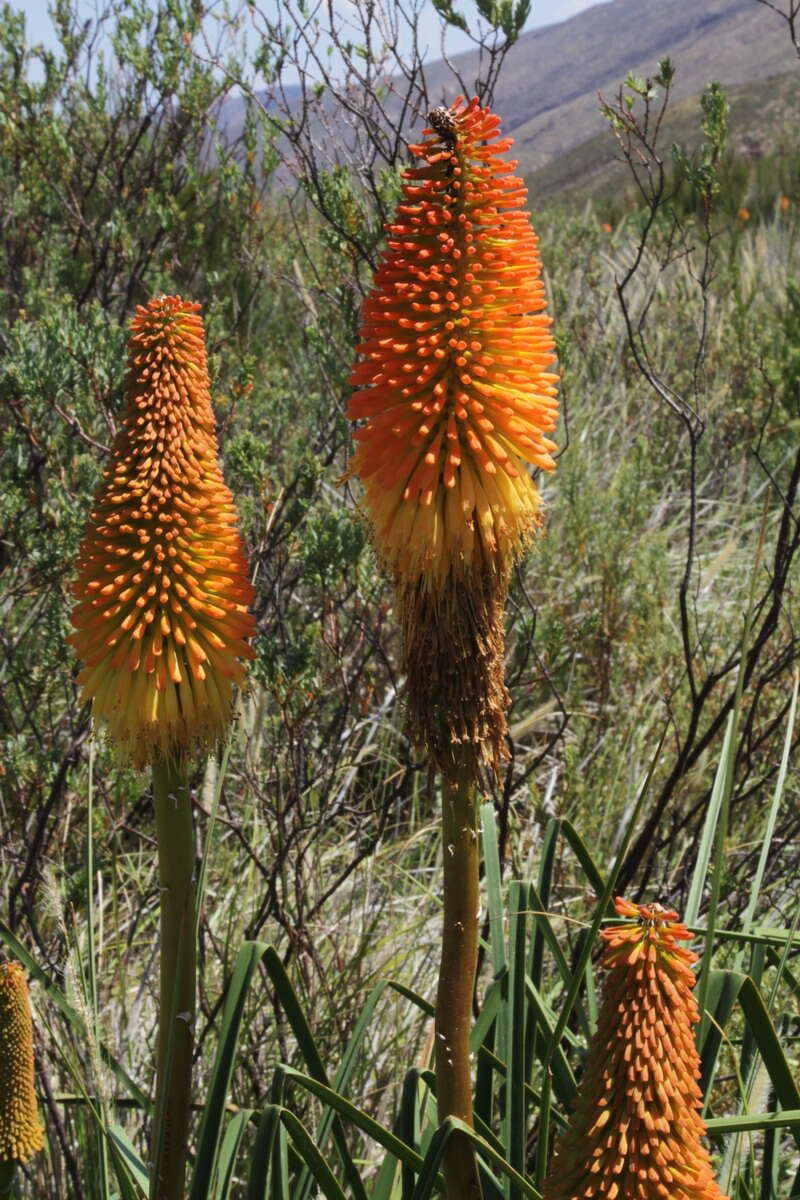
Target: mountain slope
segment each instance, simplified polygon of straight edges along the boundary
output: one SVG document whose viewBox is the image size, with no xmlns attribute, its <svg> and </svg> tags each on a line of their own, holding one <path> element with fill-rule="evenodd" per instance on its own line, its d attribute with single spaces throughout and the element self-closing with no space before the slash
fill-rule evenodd
<svg viewBox="0 0 800 1200">
<path fill-rule="evenodd" d="M 768 155 L 797 154 L 800 147 L 800 134 L 797 127 L 798 93 L 798 73 L 797 69 L 788 73 L 725 88 L 729 106 L 728 124 L 729 132 L 728 145 L 736 155 L 749 160 L 756 160 Z M 601 132 L 526 175 L 533 204 L 557 195 L 561 198 L 572 196 L 582 201 L 588 194 L 598 199 L 605 196 L 619 196 L 619 189 L 631 188 L 630 173 L 618 156 L 611 132 L 601 120 Z M 700 96 L 694 95 L 670 106 L 658 141 L 668 162 L 670 145 L 675 142 L 692 152 L 702 140 Z"/>
<path fill-rule="evenodd" d="M 614 0 L 595 6 L 559 24 L 524 34 L 507 55 L 495 94 L 495 107 L 503 119 L 505 131 L 513 134 L 522 173 L 532 173 L 599 132 L 603 126 L 598 110 L 598 92 L 612 97 L 629 72 L 644 76 L 655 74 L 659 58 L 670 56 L 677 69 L 673 92 L 675 101 L 699 93 L 712 78 L 728 87 L 791 71 L 800 71 L 783 19 L 752 0 Z M 443 63 L 432 64 L 427 70 L 430 94 L 439 102 L 452 99 L 452 77 Z M 477 55 L 468 53 L 453 60 L 466 80 L 473 79 L 477 69 Z"/>
</svg>

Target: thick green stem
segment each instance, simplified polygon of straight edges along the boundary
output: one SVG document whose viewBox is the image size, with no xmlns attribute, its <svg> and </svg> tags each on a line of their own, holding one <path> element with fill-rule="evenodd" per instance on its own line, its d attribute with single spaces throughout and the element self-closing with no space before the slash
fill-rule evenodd
<svg viewBox="0 0 800 1200">
<path fill-rule="evenodd" d="M 435 1060 L 439 1122 L 454 1115 L 472 1127 L 472 1078 L 469 1041 L 472 1013 L 472 1001 L 478 950 L 479 892 L 479 850 L 477 826 L 477 802 L 473 763 L 454 763 L 450 771 L 443 773 L 442 786 L 443 886 L 444 906 L 441 960 L 435 1022 L 436 1039 Z M 444 1169 L 448 1200 L 479 1200 L 481 1191 L 474 1150 L 464 1135 L 450 1138 L 445 1154 Z"/>
<path fill-rule="evenodd" d="M 192 813 L 186 766 L 160 761 L 153 765 L 153 789 L 155 806 L 161 898 L 160 915 L 160 1003 L 151 1200 L 183 1200 L 191 1096 L 191 1074 L 196 998 L 195 889 L 195 859 Z"/>
</svg>

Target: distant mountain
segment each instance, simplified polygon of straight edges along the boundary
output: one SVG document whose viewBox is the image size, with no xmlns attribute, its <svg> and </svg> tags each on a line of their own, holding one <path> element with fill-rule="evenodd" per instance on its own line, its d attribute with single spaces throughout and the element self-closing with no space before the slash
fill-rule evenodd
<svg viewBox="0 0 800 1200">
<path fill-rule="evenodd" d="M 791 72 L 725 88 L 729 104 L 728 125 L 729 130 L 728 145 L 738 156 L 754 160 L 769 155 L 798 155 L 800 151 L 800 129 L 798 125 L 798 87 L 800 83 L 800 68 Z M 605 126 L 600 133 L 570 149 L 526 176 L 533 206 L 553 197 L 573 197 L 581 203 L 589 195 L 600 201 L 607 196 L 619 198 L 619 187 L 631 189 L 631 177 L 626 167 L 615 154 L 616 147 L 609 129 Z M 698 94 L 670 105 L 660 136 L 660 146 L 669 161 L 669 147 L 676 142 L 690 151 L 696 149 L 702 139 L 700 126 L 702 117 Z"/>
<path fill-rule="evenodd" d="M 795 71 L 797 80 L 796 111 L 800 108 L 800 65 L 790 42 L 785 21 L 755 0 L 616 0 L 595 6 L 563 22 L 522 35 L 507 55 L 496 90 L 494 106 L 503 119 L 504 131 L 513 135 L 522 174 L 535 172 L 602 131 L 604 125 L 598 110 L 598 92 L 611 99 L 628 73 L 652 77 L 659 59 L 669 55 L 677 69 L 672 95 L 676 101 L 700 93 L 712 78 L 729 87 Z M 430 94 L 442 101 L 452 97 L 452 79 L 444 63 L 433 64 L 427 70 Z M 477 68 L 477 55 L 465 54 L 455 60 L 463 77 L 472 78 Z M 607 139 L 609 157 L 613 156 L 613 141 Z"/>
<path fill-rule="evenodd" d="M 609 0 L 556 24 L 523 34 L 506 57 L 495 92 L 494 107 L 502 118 L 504 131 L 513 135 L 521 172 L 545 195 L 582 185 L 583 175 L 601 183 L 613 166 L 615 147 L 599 112 L 598 92 L 611 100 L 628 74 L 654 76 L 659 59 L 669 55 L 676 68 L 671 108 L 680 126 L 697 130 L 697 105 L 687 102 L 715 79 L 738 98 L 738 115 L 748 114 L 740 137 L 751 141 L 769 134 L 775 88 L 780 94 L 780 124 L 797 125 L 800 65 L 791 44 L 785 20 L 757 0 Z M 457 90 L 449 66 L 437 60 L 425 66 L 428 92 L 432 103 L 451 103 Z M 217 119 L 232 140 L 241 131 L 243 107 L 240 100 L 226 100 Z M 474 81 L 478 68 L 478 54 L 469 51 L 452 59 L 463 80 Z M 760 120 L 759 105 L 771 110 L 771 117 Z M 290 104 L 299 90 L 289 87 L 286 94 Z M 768 80 L 781 76 L 774 88 Z"/>
</svg>

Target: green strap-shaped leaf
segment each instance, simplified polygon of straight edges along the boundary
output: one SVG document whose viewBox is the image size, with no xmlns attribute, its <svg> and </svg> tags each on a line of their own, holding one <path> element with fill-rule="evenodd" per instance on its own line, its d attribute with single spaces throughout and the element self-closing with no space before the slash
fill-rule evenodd
<svg viewBox="0 0 800 1200">
<path fill-rule="evenodd" d="M 421 1007 L 427 1016 L 429 1006 L 426 1002 L 403 986 L 391 980 L 380 981 L 371 992 L 362 1010 L 347 1046 L 332 1086 L 332 1090 L 340 1094 L 346 1093 L 357 1060 L 357 1056 L 378 1002 L 387 989 L 394 990 Z M 334 1124 L 335 1116 L 334 1110 L 327 1108 L 316 1131 L 316 1143 L 322 1151 Z"/>
<path fill-rule="evenodd" d="M 465 1123 L 454 1117 L 449 1117 L 437 1130 L 432 1140 L 411 1200 L 428 1200 L 433 1193 L 434 1188 L 442 1186 L 438 1171 L 448 1140 L 457 1133 L 464 1135 L 473 1143 L 481 1160 L 491 1163 L 508 1179 L 513 1183 L 519 1192 L 530 1200 L 541 1200 L 541 1195 L 533 1185 L 513 1168 L 498 1152 Z"/>
<path fill-rule="evenodd" d="M 576 1092 L 576 1083 L 569 1062 L 559 1039 L 548 1059 L 549 1070 L 552 1076 L 552 1087 L 562 1105 L 568 1109 L 572 1106 Z M 556 1023 L 554 1015 L 529 978 L 526 982 L 526 991 L 538 1024 L 546 1036 L 548 1046 L 552 1043 Z M 562 1036 L 574 1045 L 576 1040 L 573 1034 L 567 1030 Z"/>
<path fill-rule="evenodd" d="M 742 920 L 742 930 L 748 933 L 752 930 L 777 819 L 788 773 L 793 737 L 800 683 L 800 676 L 795 675 L 794 684 L 788 717 L 782 757 L 763 836 L 763 840 L 746 910 Z M 736 966 L 741 969 L 738 960 Z"/>
<path fill-rule="evenodd" d="M 708 1134 L 713 1137 L 723 1137 L 735 1132 L 752 1131 L 763 1131 L 788 1127 L 794 1124 L 800 1123 L 800 1108 L 795 1110 L 782 1110 L 778 1112 L 751 1114 L 709 1119 L 705 1123 Z"/>
<path fill-rule="evenodd" d="M 749 978 L 745 978 L 739 993 L 739 1001 L 773 1085 L 776 1097 L 785 1110 L 793 1111 L 800 1108 L 800 1090 L 792 1068 L 788 1062 L 777 1033 L 762 996 Z M 800 1146 L 800 1121 L 790 1118 L 786 1123 L 797 1145 Z"/>
<path fill-rule="evenodd" d="M 597 896 L 602 894 L 606 885 L 606 881 L 602 873 L 595 863 L 589 851 L 578 832 L 569 820 L 563 819 L 561 823 L 561 830 L 566 840 L 572 849 L 578 861 L 586 876 L 588 883 Z"/>
<path fill-rule="evenodd" d="M 481 805 L 480 816 L 481 823 L 489 923 L 489 936 L 492 958 L 493 974 L 497 978 L 506 967 L 504 931 L 504 914 L 502 902 L 501 876 L 494 808 L 492 803 Z"/>
<path fill-rule="evenodd" d="M 548 821 L 543 837 L 535 905 L 545 915 L 549 909 L 556 850 L 561 826 L 557 819 L 552 818 Z M 532 940 L 529 974 L 536 988 L 541 990 L 542 982 L 544 937 L 552 950 L 552 944 L 548 932 L 552 934 L 549 918 L 544 915 L 536 919 L 534 936 Z"/>
<path fill-rule="evenodd" d="M 707 1008 L 713 1019 L 705 1024 L 705 1038 L 699 1048 L 701 1060 L 701 1070 L 700 1083 L 701 1092 L 707 1104 L 722 1041 L 722 1031 L 726 1028 L 731 1011 L 738 997 L 746 976 L 733 971 L 713 969 L 710 973 L 706 997 Z"/>
<path fill-rule="evenodd" d="M 422 1074 L 418 1068 L 412 1068 L 405 1075 L 399 1108 L 395 1127 L 397 1135 L 414 1153 L 419 1153 L 421 1133 L 420 1106 L 418 1095 L 420 1085 L 426 1086 L 422 1080 Z M 408 1200 L 413 1191 L 414 1181 L 414 1171 L 410 1164 L 403 1162 L 401 1174 L 403 1200 Z M 397 1161 L 396 1156 L 392 1156 L 393 1161 Z M 378 1200 L 377 1195 L 373 1200 Z"/>
<path fill-rule="evenodd" d="M 244 1109 L 234 1115 L 228 1123 L 220 1148 L 215 1171 L 214 1200 L 228 1200 L 235 1173 L 236 1162 L 241 1142 L 254 1110 Z"/>
<path fill-rule="evenodd" d="M 141 1200 L 149 1195 L 150 1180 L 147 1169 L 134 1148 L 124 1129 L 120 1125 L 110 1125 L 107 1131 L 109 1148 L 122 1200 Z"/>
<path fill-rule="evenodd" d="M 283 1107 L 275 1103 L 265 1106 L 259 1119 L 253 1146 L 250 1153 L 247 1196 L 247 1200 L 268 1200 L 272 1183 L 272 1194 L 279 1198 L 284 1195 L 284 1184 L 288 1183 L 285 1172 L 281 1168 L 281 1160 L 285 1158 L 285 1149 L 282 1155 L 280 1147 L 275 1154 L 279 1131 L 281 1129 L 280 1116 Z M 273 1166 L 277 1166 L 277 1170 L 273 1172 Z"/>
<path fill-rule="evenodd" d="M 735 714 L 731 712 L 727 722 L 723 745 L 705 817 L 701 839 L 684 916 L 687 925 L 696 925 L 723 800 L 729 788 L 733 773 L 733 767 Z"/>
<path fill-rule="evenodd" d="M 284 1064 L 283 1069 L 287 1077 L 293 1079 L 319 1099 L 355 1125 L 393 1154 L 401 1161 L 417 1171 L 421 1168 L 423 1160 L 421 1156 L 398 1137 L 328 1086 Z"/>
<path fill-rule="evenodd" d="M 280 1110 L 280 1118 L 300 1157 L 313 1176 L 327 1200 L 348 1200 L 345 1194 L 313 1140 L 295 1114 L 284 1108 Z"/>
<path fill-rule="evenodd" d="M 190 1200 L 209 1200 L 220 1143 L 220 1129 L 235 1061 L 247 996 L 254 972 L 270 948 L 265 943 L 247 941 L 240 948 L 227 991 L 220 1030 L 217 1051 L 204 1107 L 190 1191 Z"/>
<path fill-rule="evenodd" d="M 503 1023 L 505 1045 L 503 1051 L 507 1067 L 503 1129 L 503 1139 L 510 1164 L 518 1173 L 524 1170 L 527 1136 L 527 1126 L 525 1096 L 525 1057 L 524 1053 L 527 1011 L 527 919 L 530 906 L 530 887 L 525 883 L 514 881 L 509 888 L 508 908 L 509 912 L 509 957 L 507 1015 Z M 504 1191 L 509 1200 L 517 1200 L 519 1193 L 509 1178 Z"/>
</svg>

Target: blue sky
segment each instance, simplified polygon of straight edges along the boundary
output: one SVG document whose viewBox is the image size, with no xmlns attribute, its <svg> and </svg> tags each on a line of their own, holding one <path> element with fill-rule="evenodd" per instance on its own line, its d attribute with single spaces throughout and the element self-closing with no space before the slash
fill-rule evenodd
<svg viewBox="0 0 800 1200">
<path fill-rule="evenodd" d="M 595 4 L 599 0 L 533 0 L 531 14 L 525 28 L 530 29 L 562 21 Z M 12 0 L 12 7 L 26 14 L 27 37 L 29 44 L 43 42 L 48 45 L 54 44 L 52 26 L 48 13 L 46 0 Z M 439 34 L 439 19 L 430 0 L 426 0 L 422 15 L 421 31 L 431 48 L 430 58 L 438 58 Z M 460 31 L 453 29 L 448 34 L 448 49 L 451 54 L 469 48 L 470 43 Z M 465 15 L 469 22 L 474 16 L 475 7 L 471 0 L 456 0 L 454 7 Z M 93 15 L 102 5 L 94 0 L 78 0 L 80 12 L 87 17 Z M 347 0 L 336 0 L 335 7 L 341 9 L 347 8 Z"/>
</svg>

